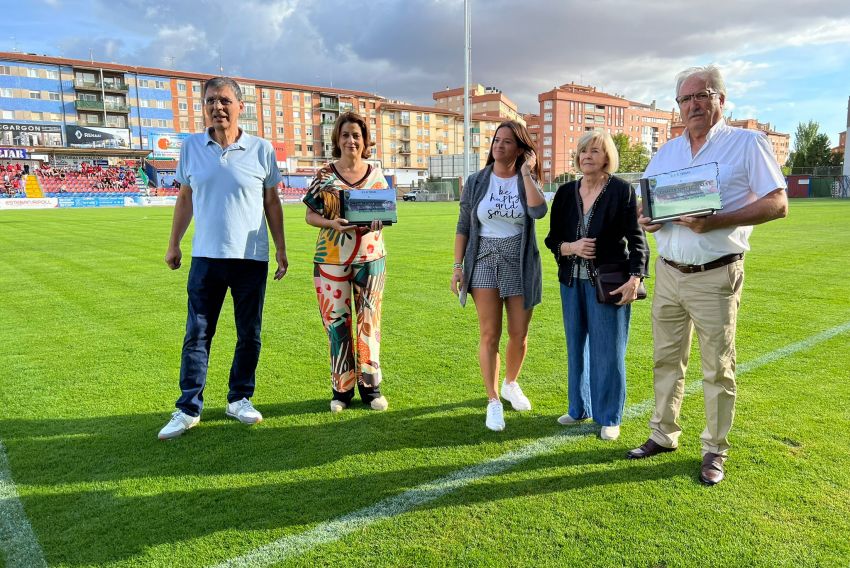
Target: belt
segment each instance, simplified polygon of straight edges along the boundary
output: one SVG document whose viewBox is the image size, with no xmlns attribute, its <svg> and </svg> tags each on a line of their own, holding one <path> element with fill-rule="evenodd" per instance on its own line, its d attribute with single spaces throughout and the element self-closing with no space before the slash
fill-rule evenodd
<svg viewBox="0 0 850 568">
<path fill-rule="evenodd" d="M 663 262 L 683 273 L 693 273 L 702 272 L 728 265 L 739 260 L 743 259 L 743 253 L 738 253 L 727 255 L 715 260 L 701 265 L 695 265 L 681 264 L 674 262 L 662 257 Z"/>
</svg>

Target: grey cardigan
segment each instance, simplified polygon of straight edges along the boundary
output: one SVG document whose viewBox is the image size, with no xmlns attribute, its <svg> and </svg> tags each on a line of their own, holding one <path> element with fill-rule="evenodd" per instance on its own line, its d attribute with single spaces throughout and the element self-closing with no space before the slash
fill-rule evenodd
<svg viewBox="0 0 850 568">
<path fill-rule="evenodd" d="M 478 252 L 480 236 L 480 223 L 477 216 L 478 207 L 488 191 L 493 166 L 489 165 L 481 170 L 469 176 L 460 199 L 460 210 L 456 233 L 467 237 L 463 266 L 463 282 L 459 295 L 460 305 L 465 306 L 468 289 L 472 276 L 474 261 Z M 525 211 L 521 244 L 520 261 L 521 278 L 523 285 L 524 308 L 529 309 L 540 303 L 542 296 L 542 268 L 535 230 L 535 219 L 543 218 L 546 214 L 548 207 L 545 201 L 540 206 L 528 207 L 522 175 L 518 175 L 517 185 L 520 201 Z"/>
</svg>

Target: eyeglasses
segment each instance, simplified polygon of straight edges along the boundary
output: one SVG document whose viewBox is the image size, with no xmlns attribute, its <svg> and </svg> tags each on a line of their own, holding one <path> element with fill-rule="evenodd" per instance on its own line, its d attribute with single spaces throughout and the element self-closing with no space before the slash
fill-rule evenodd
<svg viewBox="0 0 850 568">
<path fill-rule="evenodd" d="M 676 102 L 681 106 L 693 100 L 697 102 L 705 102 L 709 100 L 713 96 L 719 94 L 715 91 L 709 90 L 699 92 L 688 95 L 684 95 L 676 98 Z"/>
<path fill-rule="evenodd" d="M 214 106 L 217 101 L 223 106 L 228 106 L 234 103 L 234 101 L 228 98 L 224 97 L 209 97 L 205 99 L 205 104 L 210 106 Z"/>
</svg>

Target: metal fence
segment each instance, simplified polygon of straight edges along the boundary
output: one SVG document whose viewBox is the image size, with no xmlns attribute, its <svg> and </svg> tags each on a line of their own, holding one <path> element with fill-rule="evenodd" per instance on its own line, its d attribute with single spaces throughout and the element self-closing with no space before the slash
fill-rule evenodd
<svg viewBox="0 0 850 568">
<path fill-rule="evenodd" d="M 453 180 L 444 180 L 442 181 L 420 181 L 416 191 L 415 201 L 451 201 L 459 199 L 458 186 L 457 182 Z"/>
</svg>

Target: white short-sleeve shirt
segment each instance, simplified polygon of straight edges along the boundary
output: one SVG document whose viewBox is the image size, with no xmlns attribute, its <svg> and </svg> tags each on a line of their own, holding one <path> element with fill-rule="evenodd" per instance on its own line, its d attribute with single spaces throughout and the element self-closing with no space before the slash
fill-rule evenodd
<svg viewBox="0 0 850 568">
<path fill-rule="evenodd" d="M 236 142 L 224 149 L 211 138 L 209 131 L 189 136 L 182 143 L 180 158 L 175 178 L 181 183 L 191 187 L 195 230 L 192 242 L 192 257 L 242 259 L 268 261 L 269 243 L 264 208 L 264 193 L 266 188 L 275 188 L 282 180 L 276 161 L 274 150 L 269 142 L 240 130 L 240 135 Z"/>
<path fill-rule="evenodd" d="M 687 130 L 680 136 L 669 141 L 661 147 L 644 172 L 644 176 L 651 176 L 693 166 L 717 162 L 719 169 L 719 184 L 724 212 L 737 210 L 778 189 L 785 189 L 787 185 L 768 141 L 761 132 L 728 126 L 723 118 L 709 130 L 705 144 L 693 157 Z M 653 233 L 656 239 L 659 255 L 675 262 L 685 264 L 705 264 L 726 255 L 745 252 L 750 249 L 748 239 L 752 231 L 752 226 L 742 226 L 719 229 L 698 235 L 689 228 L 665 222 L 661 229 Z"/>
</svg>

